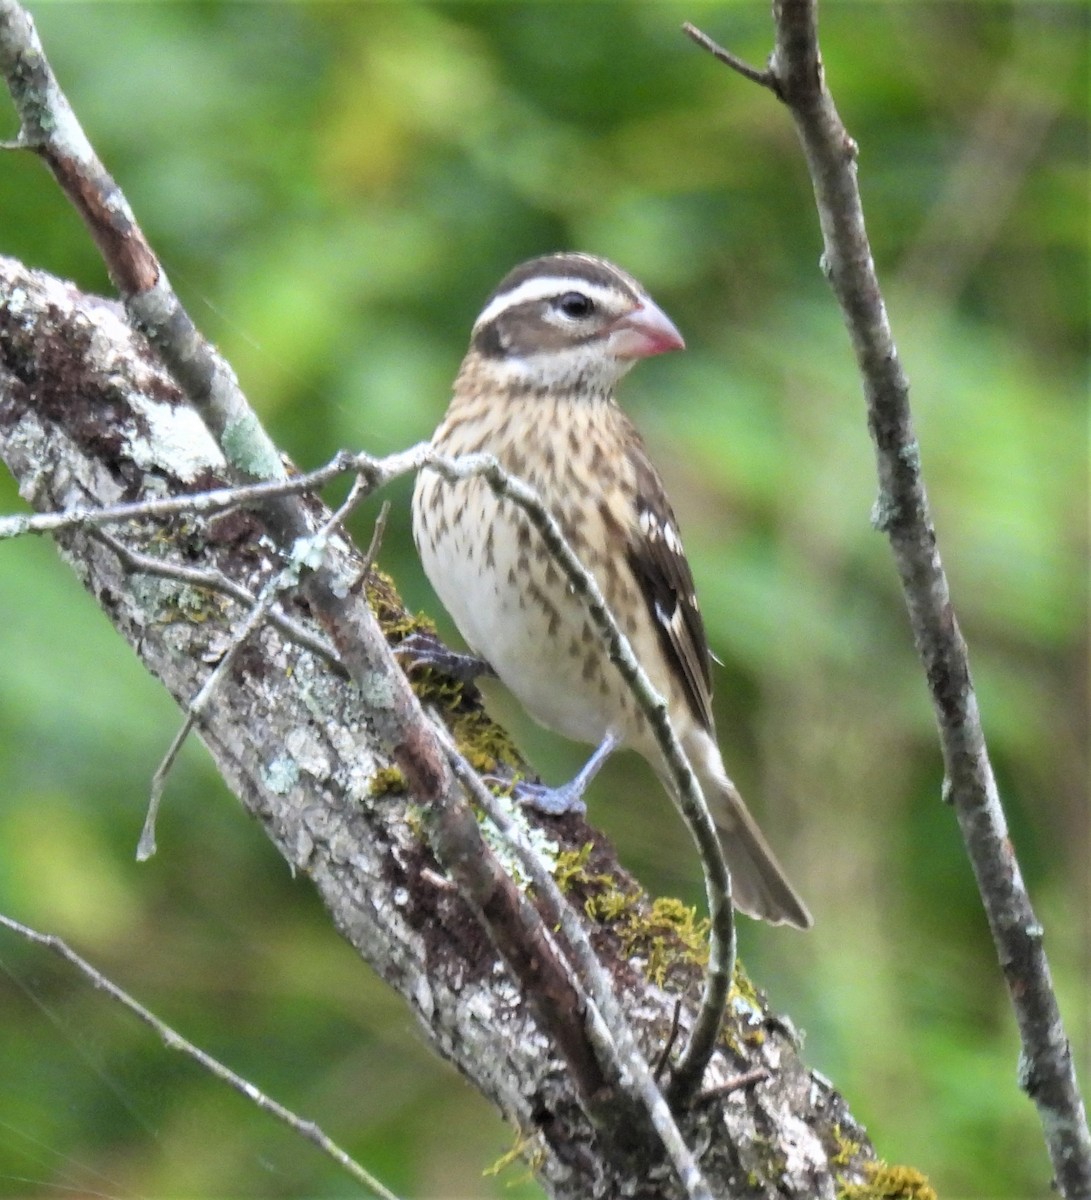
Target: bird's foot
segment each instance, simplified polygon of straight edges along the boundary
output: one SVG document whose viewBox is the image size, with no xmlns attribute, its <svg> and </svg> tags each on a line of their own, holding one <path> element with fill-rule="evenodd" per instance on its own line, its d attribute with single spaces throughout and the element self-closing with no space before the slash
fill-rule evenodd
<svg viewBox="0 0 1091 1200">
<path fill-rule="evenodd" d="M 435 634 L 418 631 L 407 635 L 394 649 L 396 656 L 403 657 L 406 673 L 419 668 L 430 668 L 457 681 L 468 683 L 480 677 L 496 675 L 491 666 L 484 660 L 472 655 L 455 652 L 443 644 Z"/>
<path fill-rule="evenodd" d="M 613 733 L 608 733 L 577 775 L 568 783 L 552 788 L 543 784 L 520 781 L 513 790 L 513 796 L 520 803 L 548 816 L 572 814 L 581 815 L 587 811 L 583 795 L 607 759 L 620 742 Z"/>
<path fill-rule="evenodd" d="M 539 783 L 521 780 L 515 784 L 512 795 L 517 802 L 546 816 L 560 816 L 570 814 L 583 815 L 586 811 L 586 804 L 582 798 L 582 788 L 575 787 L 577 780 L 572 780 L 567 784 L 554 787 Z"/>
</svg>

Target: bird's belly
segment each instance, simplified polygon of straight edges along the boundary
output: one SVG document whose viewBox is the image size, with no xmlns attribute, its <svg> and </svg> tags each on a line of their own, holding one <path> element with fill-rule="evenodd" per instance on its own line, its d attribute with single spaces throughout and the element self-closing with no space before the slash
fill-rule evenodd
<svg viewBox="0 0 1091 1200">
<path fill-rule="evenodd" d="M 422 562 L 437 593 L 470 647 L 489 662 L 502 682 L 538 722 L 563 735 L 582 742 L 599 743 L 608 731 L 629 742 L 628 717 L 618 707 L 618 695 L 625 689 L 588 617 L 582 600 L 573 595 L 536 535 L 514 523 L 510 510 L 496 521 L 496 503 L 491 494 L 479 498 L 488 517 L 475 523 L 460 521 L 418 538 Z"/>
</svg>

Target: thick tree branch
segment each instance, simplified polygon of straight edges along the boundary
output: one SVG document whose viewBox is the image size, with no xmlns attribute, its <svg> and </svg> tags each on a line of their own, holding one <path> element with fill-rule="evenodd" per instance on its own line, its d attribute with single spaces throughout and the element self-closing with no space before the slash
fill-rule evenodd
<svg viewBox="0 0 1091 1200">
<path fill-rule="evenodd" d="M 228 783 L 265 827 L 290 865 L 311 877 L 338 928 L 412 1006 L 438 1050 L 453 1060 L 527 1137 L 544 1185 L 557 1198 L 625 1194 L 669 1200 L 686 1194 L 651 1137 L 625 1148 L 624 1129 L 639 1130 L 633 1110 L 609 1088 L 589 1103 L 601 1125 L 584 1115 L 593 1064 L 601 1060 L 594 1016 L 573 993 L 569 975 L 550 981 L 550 941 L 536 943 L 519 925 L 527 900 L 505 874 L 481 887 L 480 862 L 463 863 L 458 850 L 439 866 L 418 835 L 420 819 L 454 823 L 454 845 L 496 863 L 464 806 L 448 818 L 427 802 L 435 784 L 405 772 L 408 791 L 390 790 L 392 755 L 377 734 L 405 677 L 397 666 L 376 663 L 369 689 L 350 688 L 327 661 L 267 624 L 216 692 L 198 730 Z M 117 307 L 0 258 L 0 450 L 34 508 L 82 510 L 215 484 L 225 467 L 214 442 L 198 423 L 178 423 L 184 401 L 149 349 L 119 318 Z M 708 1094 L 678 1121 L 685 1145 L 704 1148 L 698 1164 L 713 1194 L 728 1194 L 740 1179 L 757 1179 L 756 1195 L 833 1198 L 841 1180 L 860 1179 L 871 1150 L 839 1096 L 803 1066 L 786 1032 L 746 993 L 736 993 L 705 1083 Z M 508 813 L 550 862 L 567 854 L 566 888 L 581 909 L 622 899 L 620 916 L 589 921 L 587 930 L 646 1061 L 656 1057 L 669 1035 L 677 999 L 696 992 L 702 972 L 680 943 L 662 978 L 646 979 L 645 927 L 670 936 L 598 835 L 574 817 L 528 825 L 524 812 Z M 56 543 L 144 662 L 183 705 L 199 690 L 231 627 L 217 596 L 195 613 L 190 582 L 146 575 L 80 523 L 56 525 Z M 177 548 L 254 596 L 276 565 L 259 513 L 248 510 L 148 518 L 112 525 L 112 538 L 144 554 Z M 510 932 L 530 962 L 502 967 L 464 895 Z M 388 625 L 403 632 L 410 623 L 386 584 L 372 576 L 365 591 Z M 582 1031 L 593 1057 L 557 1057 L 557 1019 Z M 327 553 L 340 578 L 355 581 L 363 561 L 334 538 Z M 309 627 L 314 607 L 299 596 L 284 601 L 287 616 Z M 462 723 L 472 718 L 491 747 L 483 718 L 464 697 L 453 715 Z M 769 1073 L 763 1081 L 721 1094 L 722 1085 L 760 1069 Z M 446 754 L 423 713 L 422 743 Z M 846 1137 L 862 1148 L 843 1163 Z M 320 525 L 322 511 L 311 501 L 310 518 Z M 340 656 L 352 637 L 335 638 Z"/>
<path fill-rule="evenodd" d="M 842 123 L 825 83 L 817 35 L 817 7 L 814 0 L 775 0 L 776 45 L 768 70 L 773 82 L 762 79 L 787 105 L 796 124 L 812 180 L 824 245 L 822 264 L 842 310 L 864 385 L 869 427 L 875 447 L 880 489 L 872 520 L 889 538 L 936 717 L 945 768 L 943 798 L 953 805 L 976 879 L 1020 1031 L 1020 1083 L 1038 1109 L 1058 1188 L 1070 1200 L 1091 1197 L 1091 1136 L 1043 945 L 1043 935 L 1019 871 L 987 750 L 965 644 L 956 619 L 928 505 L 909 403 L 909 388 L 892 335 L 867 236 L 857 180 L 855 144 Z M 716 56 L 739 70 L 727 52 Z"/>
<path fill-rule="evenodd" d="M 528 1002 L 566 1060 L 586 1110 L 600 1128 L 609 1127 L 611 1115 L 602 1099 L 613 1064 L 600 1062 L 585 1021 L 584 996 L 537 914 L 506 874 L 485 842 L 430 727 L 402 674 L 397 670 L 384 637 L 344 558 L 330 543 L 317 563 L 300 574 L 300 590 L 338 651 L 349 676 L 370 702 L 370 725 L 380 748 L 396 762 L 424 804 L 430 843 L 526 991 Z M 99 161 L 55 80 L 29 15 L 13 0 L 0 0 L 0 64 L 20 118 L 19 144 L 37 153 L 48 166 L 93 235 L 135 326 L 144 331 L 212 435 L 219 453 L 214 470 L 234 483 L 283 478 L 287 472 L 280 456 L 239 390 L 234 374 L 200 335 L 175 294 L 118 187 Z M 309 545 L 316 531 L 313 507 L 293 497 L 278 497 L 265 504 L 261 518 L 272 541 L 292 563 L 301 545 Z"/>
<path fill-rule="evenodd" d="M 0 67 L 7 79 L 21 122 L 19 144 L 41 155 L 93 235 L 135 325 L 146 333 L 214 437 L 230 467 L 234 482 L 284 478 L 283 462 L 238 387 L 234 373 L 202 337 L 178 299 L 121 192 L 93 151 L 52 73 L 29 15 L 13 0 L 0 3 Z M 719 1032 L 733 968 L 735 939 L 729 875 L 716 832 L 694 773 L 670 725 L 665 704 L 648 699 L 645 706 L 670 770 L 678 781 L 680 807 L 701 855 L 711 920 L 711 946 L 701 1007 L 672 1079 L 672 1092 L 678 1104 L 688 1099 L 701 1083 Z M 323 564 L 305 576 L 303 586 L 311 605 L 342 654 L 350 674 L 361 687 L 369 686 L 379 648 L 378 628 L 361 598 Z M 421 784 L 435 784 L 448 805 L 460 805 L 445 765 L 425 736 L 404 738 L 401 718 L 388 727 L 388 744 L 402 768 Z M 593 580 L 583 570 L 584 596 L 595 622 L 607 632 L 612 655 L 635 692 L 649 698 L 655 694 L 635 655 L 617 650 L 627 646 Z M 287 496 L 270 501 L 264 515 L 277 541 L 285 549 L 311 536 L 303 505 Z M 475 892 L 497 883 L 477 857 L 468 860 L 448 838 L 456 829 L 441 821 L 431 828 L 442 858 L 445 850 L 477 874 Z M 550 548 L 560 561 L 576 558 L 557 533 Z M 553 1028 L 575 1054 L 572 1030 Z M 356 635 L 363 635 L 371 648 L 362 652 Z M 409 718 L 413 709 L 402 705 L 398 717 Z M 509 926 L 505 920 L 492 934 L 500 937 Z M 549 541 L 548 518 L 540 532 Z M 525 960 L 528 971 L 538 959 Z"/>
</svg>

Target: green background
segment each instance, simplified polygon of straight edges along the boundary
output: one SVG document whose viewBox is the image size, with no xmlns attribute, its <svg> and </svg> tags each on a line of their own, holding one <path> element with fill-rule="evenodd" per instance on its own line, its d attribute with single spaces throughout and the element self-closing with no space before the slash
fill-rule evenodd
<svg viewBox="0 0 1091 1200">
<path fill-rule="evenodd" d="M 297 464 L 315 465 L 343 446 L 386 453 L 427 437 L 439 418 L 473 318 L 498 278 L 519 259 L 565 246 L 608 255 L 641 279 L 686 335 L 689 351 L 639 366 L 623 392 L 673 491 L 717 655 L 717 714 L 726 759 L 817 917 L 810 935 L 744 925 L 742 954 L 755 977 L 806 1034 L 806 1058 L 839 1085 L 885 1157 L 922 1168 L 946 1198 L 1047 1197 L 1049 1170 L 1033 1107 L 1017 1089 L 1015 1026 L 951 811 L 940 802 L 941 769 L 931 713 L 885 541 L 868 526 L 876 487 L 861 392 L 839 315 L 818 268 L 820 245 L 809 181 L 788 115 L 770 95 L 722 68 L 678 32 L 688 18 L 756 64 L 772 46 L 767 2 L 749 4 L 38 5 L 45 47 L 90 138 L 124 189 L 193 315 L 237 368 L 250 399 Z M 826 4 L 821 17 L 827 74 L 859 154 L 872 245 L 907 373 L 940 542 L 968 643 L 995 767 L 1085 1080 L 1089 1079 L 1087 725 L 1088 9 L 1076 5 Z M 183 1032 L 326 1129 L 405 1197 L 539 1196 L 521 1165 L 481 1177 L 515 1138 L 466 1084 L 425 1048 L 406 1009 L 348 950 L 193 745 L 168 785 L 156 859 L 140 867 L 132 860 L 150 778 L 180 719 L 43 540 L 0 546 L 0 910 L 64 937 Z M 174 1054 L 43 951 L 0 933 L 0 1195 L 347 1197 L 358 1189 L 316 1152 Z M 646 769 L 619 758 L 592 794 L 592 813 L 649 890 L 700 902 L 699 871 L 687 839 Z M 99 290 L 109 287 L 90 241 L 39 163 L 13 153 L 0 158 L 0 250 Z M 436 607 L 410 549 L 405 483 L 397 488 L 382 557 L 413 607 Z M 491 702 L 551 779 L 571 773 L 584 751 L 532 728 L 498 689 Z M 5 478 L 2 510 L 23 507 Z M 0 103 L 0 137 L 16 129 Z"/>
</svg>

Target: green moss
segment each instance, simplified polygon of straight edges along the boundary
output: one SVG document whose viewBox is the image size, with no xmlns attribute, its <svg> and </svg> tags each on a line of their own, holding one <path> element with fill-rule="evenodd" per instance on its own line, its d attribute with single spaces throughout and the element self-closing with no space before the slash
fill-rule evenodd
<svg viewBox="0 0 1091 1200">
<path fill-rule="evenodd" d="M 589 842 L 575 850 L 562 851 L 557 858 L 553 873 L 560 889 L 567 894 L 583 897 L 583 910 L 592 921 L 610 926 L 620 942 L 621 950 L 625 957 L 643 959 L 645 976 L 660 986 L 665 982 L 673 969 L 681 965 L 704 966 L 708 959 L 708 920 L 698 917 L 695 910 L 672 898 L 660 898 L 647 905 L 639 888 L 631 884 L 620 885 L 613 875 L 592 870 L 590 864 L 595 845 Z"/>
<path fill-rule="evenodd" d="M 449 727 L 459 749 L 478 773 L 495 772 L 502 763 L 517 771 L 526 769 L 526 764 L 510 736 L 490 718 L 483 708 L 474 705 L 461 712 L 455 709 L 449 713 Z"/>
<path fill-rule="evenodd" d="M 662 897 L 653 901 L 648 911 L 642 912 L 629 903 L 628 916 L 618 914 L 622 918 L 618 929 L 626 957 L 641 957 L 644 961 L 644 973 L 649 980 L 658 986 L 665 984 L 672 970 L 681 965 L 707 966 L 709 920 L 697 916 L 696 910 L 671 897 Z"/>
<path fill-rule="evenodd" d="M 727 1003 L 728 1018 L 724 1023 L 721 1036 L 724 1043 L 735 1053 L 745 1053 L 744 1046 L 756 1047 L 763 1045 L 767 1038 L 765 1025 L 766 1005 L 764 998 L 750 979 L 740 958 L 736 957 Z"/>
<path fill-rule="evenodd" d="M 180 617 L 190 622 L 200 624 L 210 619 L 221 620 L 228 614 L 229 605 L 225 597 L 205 589 L 194 587 L 182 587 L 173 597 L 173 602 L 168 601 L 168 607 L 173 607 Z"/>
<path fill-rule="evenodd" d="M 865 1182 L 844 1185 L 838 1195 L 838 1200 L 937 1200 L 936 1192 L 925 1176 L 914 1168 L 903 1166 L 892 1166 L 882 1161 L 876 1161 L 865 1164 L 864 1171 L 866 1178 Z"/>
<path fill-rule="evenodd" d="M 649 907 L 640 903 L 641 892 L 637 888 L 623 889 L 612 886 L 586 901 L 585 909 L 593 919 L 609 923 L 620 940 L 622 952 L 626 958 L 642 960 L 645 977 L 658 986 L 664 986 L 675 969 L 689 966 L 704 967 L 708 960 L 708 920 L 697 917 L 696 912 L 673 898 L 657 898 Z"/>
<path fill-rule="evenodd" d="M 655 931 L 654 936 L 661 941 L 669 934 L 681 941 L 687 959 L 698 966 L 707 966 L 710 923 L 707 918 L 697 916 L 696 909 L 685 905 L 675 898 L 663 897 L 653 901 L 648 925 L 649 931 Z"/>
<path fill-rule="evenodd" d="M 407 783 L 404 775 L 400 769 L 394 766 L 377 769 L 371 781 L 370 794 L 374 797 L 395 794 L 404 794 L 407 789 Z"/>
<path fill-rule="evenodd" d="M 759 1189 L 762 1181 L 776 1180 L 784 1174 L 787 1168 L 787 1160 L 783 1152 L 772 1139 L 758 1135 L 750 1141 L 750 1148 L 760 1160 L 758 1173 Z"/>
<path fill-rule="evenodd" d="M 407 808 L 405 814 L 405 823 L 407 828 L 417 842 L 422 842 L 425 838 L 425 824 L 423 812 L 419 806 L 411 804 Z"/>
<path fill-rule="evenodd" d="M 365 592 L 368 602 L 388 640 L 394 645 L 413 633 L 435 634 L 436 629 L 434 622 L 424 614 L 410 615 L 402 604 L 400 596 L 391 577 L 374 566 L 367 577 Z"/>
<path fill-rule="evenodd" d="M 740 999 L 757 1012 L 761 1013 L 764 1009 L 763 998 L 749 977 L 740 959 L 736 956 L 735 967 L 728 1001 Z"/>
</svg>

